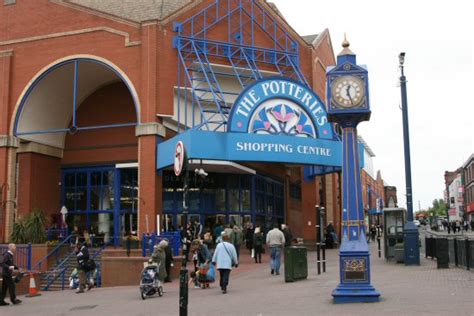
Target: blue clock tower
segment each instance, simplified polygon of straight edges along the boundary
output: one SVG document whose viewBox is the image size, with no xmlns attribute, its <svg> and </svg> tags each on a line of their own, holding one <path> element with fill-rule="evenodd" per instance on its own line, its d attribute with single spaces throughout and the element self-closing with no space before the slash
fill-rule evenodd
<svg viewBox="0 0 474 316">
<path fill-rule="evenodd" d="M 380 293 L 371 285 L 369 248 L 366 239 L 366 233 L 359 162 L 357 128 L 358 123 L 369 120 L 371 112 L 369 103 L 368 84 L 368 73 L 366 69 L 356 64 L 356 56 L 349 48 L 349 43 L 344 39 L 343 50 L 337 57 L 337 65 L 327 69 L 327 77 L 328 115 L 330 121 L 338 123 L 342 130 L 343 152 L 342 179 L 342 241 L 340 249 L 340 283 L 332 293 L 334 303 L 369 302 L 379 301 Z"/>
</svg>

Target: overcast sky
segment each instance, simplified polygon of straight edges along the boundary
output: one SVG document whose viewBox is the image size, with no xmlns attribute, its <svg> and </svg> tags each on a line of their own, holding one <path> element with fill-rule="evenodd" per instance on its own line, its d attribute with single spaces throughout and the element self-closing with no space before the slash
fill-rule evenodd
<svg viewBox="0 0 474 316">
<path fill-rule="evenodd" d="M 474 37 L 474 24 L 471 11 L 466 7 L 467 1 L 455 0 L 448 1 L 406 0 L 388 1 L 362 0 L 358 1 L 340 0 L 335 1 L 295 0 L 273 0 L 289 23 L 300 35 L 318 34 L 328 27 L 336 56 L 342 49 L 341 45 L 345 31 L 353 52 L 357 54 L 357 62 L 368 66 L 372 115 L 370 121 L 359 124 L 359 131 L 375 154 L 374 163 L 375 170 L 380 170 L 386 183 L 397 187 L 399 206 L 406 207 L 402 113 L 399 107 L 401 102 L 399 82 L 398 53 L 406 51 L 405 72 L 407 83 L 412 172 L 413 202 L 414 211 L 431 206 L 434 199 L 443 197 L 445 170 L 453 171 L 462 165 L 474 151 L 474 69 L 473 65 Z"/>
</svg>

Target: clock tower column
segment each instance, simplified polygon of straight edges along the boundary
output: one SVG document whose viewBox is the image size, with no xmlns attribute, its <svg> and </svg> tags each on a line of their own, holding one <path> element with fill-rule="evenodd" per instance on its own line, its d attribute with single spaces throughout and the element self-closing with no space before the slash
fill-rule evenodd
<svg viewBox="0 0 474 316">
<path fill-rule="evenodd" d="M 328 69 L 327 74 L 328 118 L 332 122 L 337 122 L 342 129 L 343 154 L 342 177 L 342 241 L 340 249 L 340 283 L 332 293 L 334 303 L 369 302 L 379 301 L 380 293 L 371 285 L 370 274 L 370 255 L 366 237 L 365 219 L 363 206 L 357 131 L 358 123 L 369 120 L 371 112 L 369 104 L 368 85 L 368 74 L 366 68 L 356 65 L 356 56 L 349 48 L 349 44 L 345 38 L 343 45 L 344 49 L 337 57 L 337 65 Z"/>
</svg>

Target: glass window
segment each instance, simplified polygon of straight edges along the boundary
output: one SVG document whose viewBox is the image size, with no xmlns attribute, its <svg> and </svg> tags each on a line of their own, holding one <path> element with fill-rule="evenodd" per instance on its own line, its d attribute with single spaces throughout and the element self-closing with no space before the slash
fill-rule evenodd
<svg viewBox="0 0 474 316">
<path fill-rule="evenodd" d="M 170 188 L 164 188 L 163 193 L 163 209 L 166 211 L 173 211 L 174 207 L 174 190 Z"/>
<path fill-rule="evenodd" d="M 65 176 L 65 186 L 68 187 L 74 187 L 75 185 L 75 173 L 66 173 Z"/>
<path fill-rule="evenodd" d="M 126 168 L 124 169 L 120 169 L 120 209 L 123 211 L 129 211 L 133 213 L 137 212 L 138 204 L 138 168 Z M 113 175 L 108 172 L 104 172 L 103 179 L 104 183 L 110 183 L 111 185 L 107 187 L 113 190 Z M 111 192 L 108 196 L 114 196 Z"/>
<path fill-rule="evenodd" d="M 77 172 L 76 175 L 76 186 L 87 186 L 87 173 L 85 172 Z"/>
<path fill-rule="evenodd" d="M 65 190 L 64 203 L 66 207 L 69 211 L 75 210 L 76 209 L 75 204 L 75 188 L 66 188 Z"/>
<path fill-rule="evenodd" d="M 242 207 L 241 205 L 241 210 L 245 212 L 250 212 L 251 210 L 251 177 L 249 176 L 242 176 L 241 179 L 241 201 Z"/>
<path fill-rule="evenodd" d="M 229 211 L 232 212 L 238 212 L 240 211 L 239 198 L 239 176 L 235 175 L 231 175 L 233 176 L 229 176 L 228 180 L 229 196 L 228 194 L 229 200 Z"/>
<path fill-rule="evenodd" d="M 83 211 L 87 210 L 87 188 L 76 188 L 75 197 L 74 196 L 75 202 L 75 210 L 78 210 Z"/>
</svg>

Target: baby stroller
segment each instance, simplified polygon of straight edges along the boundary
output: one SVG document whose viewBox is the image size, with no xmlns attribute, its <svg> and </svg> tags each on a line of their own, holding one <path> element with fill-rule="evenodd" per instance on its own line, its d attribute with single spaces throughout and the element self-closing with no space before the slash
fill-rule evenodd
<svg viewBox="0 0 474 316">
<path fill-rule="evenodd" d="M 159 297 L 163 295 L 163 289 L 162 282 L 159 280 L 158 275 L 160 264 L 148 264 L 141 272 L 140 291 L 141 297 L 144 301 L 148 297 L 155 296 L 157 293 Z"/>
</svg>

